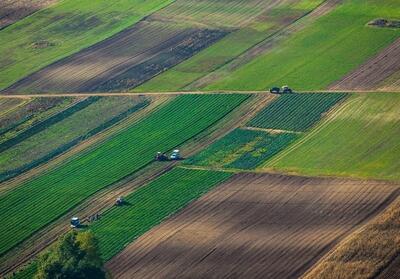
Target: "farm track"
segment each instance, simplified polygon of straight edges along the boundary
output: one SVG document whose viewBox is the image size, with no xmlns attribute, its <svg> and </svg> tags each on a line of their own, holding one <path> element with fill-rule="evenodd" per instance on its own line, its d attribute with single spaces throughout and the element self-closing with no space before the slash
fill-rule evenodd
<svg viewBox="0 0 400 279">
<path fill-rule="evenodd" d="M 58 2 L 60 0 L 34 0 L 36 1 L 28 0 L 2 0 L 0 3 L 0 30 L 35 12 L 41 9 L 49 6 L 53 4 Z"/>
<path fill-rule="evenodd" d="M 186 89 L 203 88 L 215 81 L 223 77 L 226 71 L 230 72 L 249 62 L 257 57 L 270 51 L 274 48 L 281 42 L 289 37 L 293 34 L 301 30 L 318 19 L 331 11 L 344 0 L 326 0 L 313 10 L 299 18 L 287 23 L 287 25 L 252 47 L 230 61 L 212 72 L 198 79 L 185 87 Z"/>
<path fill-rule="evenodd" d="M 394 42 L 375 56 L 352 72 L 330 86 L 329 89 L 338 90 L 344 90 L 348 89 L 359 90 L 380 90 L 386 87 L 393 89 L 399 89 L 398 82 L 396 87 L 396 80 L 392 81 L 392 84 L 385 84 L 385 80 L 399 72 L 400 72 L 400 38 Z"/>
<path fill-rule="evenodd" d="M 144 92 L 137 93 L 119 92 L 103 92 L 91 93 L 87 92 L 75 93 L 41 93 L 23 94 L 25 93 L 17 94 L 0 94 L 0 99 L 13 98 L 19 98 L 23 99 L 39 97 L 55 98 L 56 97 L 78 97 L 101 96 L 133 96 L 137 95 L 152 96 L 173 96 L 186 95 L 209 94 L 264 94 L 271 95 L 269 91 L 261 90 L 247 90 L 249 91 L 241 90 L 242 91 L 234 90 L 201 90 L 197 91 L 186 91 Z M 297 91 L 295 92 L 299 93 L 330 93 L 334 94 L 341 93 L 383 93 L 387 92 L 394 93 L 400 93 L 399 90 L 380 91 L 374 90 L 326 90 L 323 89 L 319 90 Z"/>
<path fill-rule="evenodd" d="M 47 227 L 39 232 L 23 243 L 0 258 L 0 274 L 6 274 L 14 271 L 35 257 L 41 251 L 50 245 L 63 233 L 70 229 L 65 225 L 73 215 L 78 215 L 83 219 L 96 213 L 101 213 L 111 207 L 117 197 L 127 195 L 141 186 L 163 174 L 174 167 L 179 162 L 170 162 L 163 164 L 152 163 L 144 168 L 123 180 L 108 187 L 92 196 L 76 208 Z M 255 96 L 240 106 L 240 108 L 232 112 L 215 126 L 211 127 L 183 145 L 181 149 L 185 151 L 184 156 L 190 156 L 227 134 L 237 127 L 243 125 L 250 119 L 269 102 L 273 100 L 275 96 Z"/>
<path fill-rule="evenodd" d="M 233 278 L 251 277 L 256 278 L 264 278 L 266 273 L 271 278 L 292 278 L 300 276 L 342 238 L 367 220 L 374 216 L 398 195 L 398 186 L 384 182 L 304 177 L 269 174 L 242 173 L 236 175 L 177 214 L 141 237 L 106 264 L 114 278 L 145 278 L 166 277 L 219 278 L 226 276 Z"/>
</svg>

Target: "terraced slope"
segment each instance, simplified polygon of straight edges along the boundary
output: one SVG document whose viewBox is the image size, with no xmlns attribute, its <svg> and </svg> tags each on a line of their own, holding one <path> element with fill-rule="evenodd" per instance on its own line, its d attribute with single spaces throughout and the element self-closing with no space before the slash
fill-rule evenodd
<svg viewBox="0 0 400 279">
<path fill-rule="evenodd" d="M 97 1 L 85 0 L 80 1 L 78 6 L 74 0 L 67 0 L 46 9 L 37 12 L 31 16 L 23 19 L 0 31 L 0 39 L 2 43 L 0 47 L 0 83 L 0 90 L 6 88 L 22 78 L 62 58 L 70 55 L 82 49 L 107 38 L 134 24 L 155 11 L 169 4 L 173 0 L 159 0 L 149 1 L 135 0 L 131 1 L 125 0 L 110 1 L 102 0 Z"/>
<path fill-rule="evenodd" d="M 397 0 L 373 0 L 366 2 L 362 0 L 345 1 L 331 12 L 320 18 L 313 24 L 294 34 L 263 55 L 258 56 L 246 64 L 236 69 L 226 77 L 206 87 L 208 89 L 240 89 L 244 90 L 255 89 L 262 89 L 276 85 L 289 84 L 298 90 L 319 89 L 327 87 L 331 84 L 356 68 L 400 37 L 400 29 L 380 28 L 372 28 L 365 25 L 371 20 L 379 17 L 388 18 L 400 18 Z"/>
<path fill-rule="evenodd" d="M 334 112 L 322 123 L 315 128 L 301 140 L 266 165 L 265 167 L 283 171 L 294 172 L 309 175 L 328 175 L 351 176 L 363 178 L 374 178 L 400 181 L 400 163 L 398 159 L 400 155 L 400 143 L 398 139 L 400 132 L 400 121 L 398 113 L 400 109 L 400 95 L 393 93 L 380 93 L 378 94 L 357 94 L 348 99 L 338 110 Z"/>
<path fill-rule="evenodd" d="M 10 225 L 0 229 L 0 254 L 2 254 L 33 234 L 33 233 L 61 216 L 94 193 L 106 187 L 143 167 L 153 160 L 154 154 L 158 151 L 167 151 L 176 147 L 216 122 L 242 102 L 247 99 L 248 95 L 207 95 L 195 96 L 181 96 L 151 114 L 147 117 L 121 131 L 105 142 L 87 151 L 80 154 L 60 165 L 2 195 L 2 201 L 0 205 L 0 218 Z"/>
<path fill-rule="evenodd" d="M 1 149 L 2 145 L 0 143 L 0 181 L 13 177 L 41 164 L 64 152 L 83 141 L 106 129 L 134 113 L 141 110 L 148 105 L 150 101 L 145 98 L 125 97 L 113 98 L 115 97 L 107 97 L 103 98 L 89 97 L 87 105 L 69 115 L 64 114 L 60 116 L 60 121 L 50 126 L 46 126 L 44 130 L 32 135 L 18 143 L 17 143 L 5 150 Z M 15 139 L 12 137 L 11 142 L 15 143 Z"/>
<path fill-rule="evenodd" d="M 173 278 L 181 277 L 194 278 L 219 278 L 223 277 L 236 278 L 250 277 L 257 278 L 268 276 L 272 278 L 297 278 L 309 267 L 320 258 L 341 238 L 359 224 L 377 213 L 398 194 L 394 193 L 397 187 L 380 182 L 366 182 L 347 180 L 311 178 L 288 176 L 257 174 L 238 174 L 223 184 L 196 201 L 173 217 L 147 233 L 128 246 L 106 265 L 114 278 L 158 278 L 162 277 Z"/>
<path fill-rule="evenodd" d="M 0 30 L 17 21 L 25 17 L 30 15 L 35 12 L 50 5 L 58 2 L 58 0 L 2 0 L 0 3 Z"/>
<path fill-rule="evenodd" d="M 276 7 L 285 7 L 286 3 L 295 6 L 300 0 L 291 0 L 287 3 L 279 0 L 269 1 L 254 0 L 248 1 L 237 0 L 231 1 L 217 1 L 213 0 L 201 1 L 189 1 L 179 0 L 153 14 L 138 24 L 116 35 L 77 54 L 60 61 L 19 81 L 7 89 L 6 92 L 54 92 L 125 91 L 135 87 L 187 59 L 224 37 L 234 28 L 239 28 L 251 21 L 254 25 L 250 28 L 252 35 L 248 42 L 244 43 L 248 47 L 267 34 L 263 31 L 269 28 L 269 23 L 259 17 Z M 249 32 L 242 32 L 240 36 L 235 38 L 235 44 L 249 34 Z M 292 17 L 300 16 L 302 9 L 293 11 Z M 234 51 L 240 52 L 243 46 L 238 45 Z M 229 58 L 222 58 L 216 61 L 220 63 Z"/>
</svg>

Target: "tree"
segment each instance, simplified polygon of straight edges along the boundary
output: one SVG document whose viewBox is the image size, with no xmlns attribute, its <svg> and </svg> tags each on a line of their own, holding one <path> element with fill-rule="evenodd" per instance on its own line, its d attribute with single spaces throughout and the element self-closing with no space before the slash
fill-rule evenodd
<svg viewBox="0 0 400 279">
<path fill-rule="evenodd" d="M 106 278 L 103 268 L 103 262 L 100 256 L 98 245 L 98 241 L 90 231 L 78 232 L 72 231 L 65 235 L 46 253 L 41 256 L 39 260 L 38 269 L 35 279 L 48 279 L 52 278 L 69 279 L 78 279 L 95 278 L 102 279 Z"/>
</svg>

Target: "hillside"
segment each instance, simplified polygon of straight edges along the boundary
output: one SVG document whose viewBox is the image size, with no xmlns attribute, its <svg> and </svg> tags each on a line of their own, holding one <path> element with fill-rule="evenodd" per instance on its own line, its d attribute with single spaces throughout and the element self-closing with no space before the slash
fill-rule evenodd
<svg viewBox="0 0 400 279">
<path fill-rule="evenodd" d="M 167 0 L 145 1 L 6 0 L 0 3 L 0 206 L 0 278 L 34 278 L 36 272 L 43 269 L 43 256 L 70 230 L 93 232 L 106 272 L 114 278 L 396 278 L 399 266 L 400 204 L 400 12 L 398 0 Z M 272 93 L 269 88 L 288 85 L 294 92 Z M 71 217 L 78 217 L 81 224 L 71 227 Z"/>
</svg>

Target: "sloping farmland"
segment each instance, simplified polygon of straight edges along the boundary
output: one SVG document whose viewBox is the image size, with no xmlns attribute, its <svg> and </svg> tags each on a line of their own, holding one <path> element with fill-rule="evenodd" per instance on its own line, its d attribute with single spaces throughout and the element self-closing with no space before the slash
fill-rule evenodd
<svg viewBox="0 0 400 279">
<path fill-rule="evenodd" d="M 330 86 L 330 89 L 337 90 L 343 90 L 347 89 L 358 90 L 366 90 L 387 89 L 391 90 L 400 88 L 395 85 L 400 86 L 400 38 L 382 51 L 377 55 L 362 65 L 357 69 L 344 77 Z"/>
<path fill-rule="evenodd" d="M 153 161 L 154 154 L 158 151 L 166 152 L 178 146 L 198 134 L 218 121 L 249 97 L 245 95 L 193 95 L 178 97 L 139 121 L 113 135 L 110 139 L 80 154 L 32 179 L 27 181 L 3 194 L 0 206 L 0 218 L 11 225 L 0 230 L 2 237 L 0 241 L 0 254 L 2 254 L 61 216 L 98 191 L 141 169 Z"/>
<path fill-rule="evenodd" d="M 382 182 L 332 179 L 247 173 L 235 175 L 226 182 L 190 205 L 176 215 L 144 235 L 128 246 L 123 251 L 108 262 L 107 266 L 114 278 L 220 278 L 225 276 L 231 278 L 295 278 L 301 275 L 330 249 L 333 245 L 359 225 L 376 214 L 398 195 L 396 186 Z"/>
<path fill-rule="evenodd" d="M 58 2 L 60 0 L 33 0 L 35 1 L 29 0 L 2 0 L 0 3 L 0 30 L 11 24 L 33 13 L 38 10 L 46 7 L 50 5 Z"/>
<path fill-rule="evenodd" d="M 137 24 L 108 39 L 67 58 L 59 61 L 22 79 L 8 88 L 3 92 L 75 92 L 104 91 L 126 91 L 137 86 L 185 60 L 224 37 L 230 32 L 253 20 L 270 9 L 278 5 L 283 1 L 275 0 L 271 2 L 258 0 L 245 1 L 241 0 L 229 1 L 217 1 L 213 0 L 201 1 L 189 1 L 179 0 L 153 14 Z M 297 2 L 297 0 L 292 0 L 289 2 Z"/>
<path fill-rule="evenodd" d="M 264 168 L 307 175 L 349 176 L 370 179 L 382 179 L 400 181 L 400 143 L 399 139 L 400 131 L 400 120 L 398 114 L 400 110 L 400 95 L 396 93 L 373 93 L 365 94 L 359 93 L 349 98 L 336 110 L 332 111 L 324 120 L 301 139 L 267 163 Z"/>
</svg>

